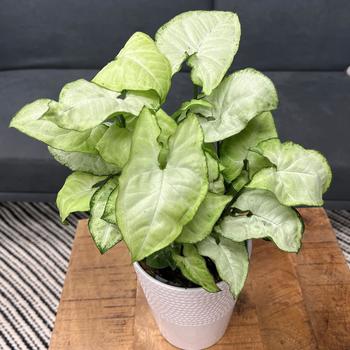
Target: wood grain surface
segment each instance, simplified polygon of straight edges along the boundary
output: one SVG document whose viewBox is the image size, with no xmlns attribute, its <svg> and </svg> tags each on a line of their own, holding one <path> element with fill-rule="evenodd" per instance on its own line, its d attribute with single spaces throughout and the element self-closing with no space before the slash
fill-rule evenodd
<svg viewBox="0 0 350 350">
<path fill-rule="evenodd" d="M 319 208 L 299 209 L 306 223 L 302 249 L 299 254 L 288 254 L 280 251 L 270 242 L 254 241 L 248 280 L 234 310 L 233 316 L 225 336 L 212 349 L 224 350 L 233 349 L 341 349 L 350 350 L 350 273 L 324 210 Z M 169 350 L 174 348 L 161 337 L 142 292 L 137 285 L 127 249 L 122 243 L 101 257 L 89 236 L 86 221 L 81 221 L 78 227 L 73 249 L 50 346 L 51 350 L 66 349 L 106 349 Z"/>
</svg>

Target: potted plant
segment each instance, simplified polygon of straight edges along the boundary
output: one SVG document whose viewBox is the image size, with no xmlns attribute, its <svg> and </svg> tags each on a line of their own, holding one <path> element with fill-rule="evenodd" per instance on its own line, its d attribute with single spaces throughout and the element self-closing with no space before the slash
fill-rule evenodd
<svg viewBox="0 0 350 350">
<path fill-rule="evenodd" d="M 191 11 L 179 15 L 159 29 L 154 40 L 144 33 L 134 33 L 114 60 L 107 64 L 91 81 L 77 80 L 64 86 L 57 101 L 40 99 L 23 107 L 12 120 L 11 126 L 47 144 L 55 159 L 73 171 L 58 194 L 57 204 L 63 222 L 74 211 L 90 211 L 89 230 L 101 254 L 123 240 L 127 245 L 138 277 L 162 333 L 173 345 L 187 349 L 200 349 L 212 345 L 224 334 L 237 298 L 244 285 L 249 266 L 248 241 L 259 238 L 269 240 L 285 252 L 299 252 L 303 230 L 302 219 L 294 207 L 299 205 L 322 206 L 322 196 L 331 183 L 331 171 L 325 158 L 319 153 L 290 142 L 281 142 L 278 138 L 271 111 L 277 108 L 278 99 L 274 84 L 264 75 L 251 67 L 226 75 L 238 49 L 240 37 L 240 24 L 236 13 L 216 11 Z M 181 69 L 185 61 L 190 68 L 194 91 L 193 99 L 185 102 L 170 116 L 161 108 L 170 88 L 172 76 Z"/>
</svg>

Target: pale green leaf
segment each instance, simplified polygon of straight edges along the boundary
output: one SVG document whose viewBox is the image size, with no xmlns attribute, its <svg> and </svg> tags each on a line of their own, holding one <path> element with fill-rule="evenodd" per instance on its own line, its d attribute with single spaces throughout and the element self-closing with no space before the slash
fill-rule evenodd
<svg viewBox="0 0 350 350">
<path fill-rule="evenodd" d="M 77 171 L 86 172 L 90 173 L 94 175 L 107 175 L 118 174 L 121 170 L 119 167 L 113 164 L 105 162 L 99 155 L 95 154 L 84 153 L 78 152 L 68 152 L 53 148 L 49 146 L 48 149 L 52 156 L 61 164 L 66 166 L 73 171 Z"/>
<path fill-rule="evenodd" d="M 183 256 L 173 253 L 173 259 L 176 265 L 180 270 L 184 277 L 196 284 L 202 287 L 209 292 L 217 292 L 220 290 L 217 286 L 213 277 L 207 267 L 205 260 L 198 252 L 195 246 L 187 244 L 185 244 L 183 248 Z"/>
<path fill-rule="evenodd" d="M 102 219 L 103 214 L 109 198 L 111 194 L 117 186 L 117 177 L 110 179 L 101 187 L 95 192 L 91 199 L 90 208 L 91 206 L 89 222 L 88 224 L 91 235 L 97 247 L 102 254 L 107 251 L 120 241 L 122 240 L 121 234 L 117 225 L 108 223 L 108 222 Z"/>
<path fill-rule="evenodd" d="M 209 188 L 208 188 L 210 192 L 218 194 L 224 194 L 225 192 L 225 185 L 224 178 L 222 174 L 220 174 L 217 180 L 214 181 L 209 183 Z"/>
<path fill-rule="evenodd" d="M 213 182 L 219 178 L 220 172 L 220 168 L 219 163 L 217 157 L 213 156 L 210 152 L 205 151 L 206 160 L 207 164 L 208 172 L 208 177 L 209 183 Z"/>
<path fill-rule="evenodd" d="M 274 165 L 273 167 L 265 168 L 257 172 L 247 187 L 254 188 L 259 188 L 269 190 L 274 193 L 279 201 L 283 204 L 289 206 L 307 205 L 314 206 L 320 206 L 323 204 L 322 195 L 329 187 L 331 180 L 331 170 L 326 160 L 319 152 L 312 150 L 307 150 L 300 146 L 291 142 L 282 143 L 277 139 L 273 139 L 262 142 L 255 148 Z"/>
<path fill-rule="evenodd" d="M 182 243 L 195 243 L 201 241 L 211 233 L 213 228 L 223 211 L 225 207 L 230 201 L 232 198 L 231 196 L 221 195 L 216 194 L 208 192 L 193 218 L 189 223 L 184 226 L 182 231 L 180 235 L 176 240 L 177 242 Z"/>
<path fill-rule="evenodd" d="M 165 111 L 161 109 L 159 109 L 156 113 L 156 117 L 161 133 L 159 136 L 159 142 L 163 145 L 167 144 L 169 140 L 170 137 L 175 133 L 177 126 L 176 122 L 168 115 L 167 115 Z"/>
<path fill-rule="evenodd" d="M 194 84 L 203 87 L 203 91 L 207 96 L 219 84 L 230 66 L 235 55 L 238 49 L 240 37 L 240 25 L 239 20 L 236 14 L 231 12 L 215 11 L 188 11 L 177 16 L 161 27 L 156 34 L 156 42 L 159 49 L 168 59 L 171 65 L 173 74 L 179 71 L 183 62 L 187 60 L 188 65 L 192 67 L 191 78 Z"/>
<path fill-rule="evenodd" d="M 117 123 L 113 123 L 107 130 L 96 145 L 96 148 L 103 159 L 107 162 L 115 165 L 122 169 L 128 160 L 130 152 L 132 133 L 128 128 L 120 127 Z"/>
<path fill-rule="evenodd" d="M 54 148 L 70 152 L 79 152 L 97 154 L 95 147 L 96 144 L 108 127 L 101 125 L 93 129 L 82 132 L 62 128 L 58 126 L 53 122 L 49 120 L 41 119 L 42 117 L 53 104 L 57 104 L 57 102 L 46 99 L 40 99 L 28 104 L 21 109 L 12 120 L 10 126 L 15 128 L 24 133 L 32 137 L 45 143 Z"/>
<path fill-rule="evenodd" d="M 80 172 L 75 172 L 68 176 L 63 186 L 59 192 L 57 196 L 56 203 L 60 213 L 61 220 L 64 221 L 72 212 L 87 211 L 90 209 L 90 202 L 91 198 L 97 189 L 97 187 L 93 187 L 100 182 L 107 178 L 104 176 L 97 176 L 86 173 Z"/>
<path fill-rule="evenodd" d="M 192 112 L 197 113 L 205 136 L 205 142 L 213 142 L 218 141 L 239 133 L 245 128 L 249 121 L 263 112 L 271 111 L 277 107 L 278 101 L 277 93 L 271 80 L 261 73 L 251 68 L 248 68 L 232 74 L 224 79 L 211 95 L 203 98 L 213 106 L 211 108 L 200 106 L 191 108 Z"/>
<path fill-rule="evenodd" d="M 171 136 L 173 136 L 176 130 L 177 126 L 176 122 L 161 109 L 156 112 L 156 118 L 158 125 L 160 129 L 160 134 L 158 138 L 158 142 L 159 142 L 161 146 L 161 150 L 159 156 L 159 163 L 161 167 L 165 166 L 169 151 L 169 141 Z"/>
<path fill-rule="evenodd" d="M 215 151 L 212 147 L 208 144 L 204 146 L 204 147 L 206 158 L 208 171 L 209 189 L 210 192 L 218 194 L 224 194 L 225 192 L 225 188 L 224 179 L 221 173 L 223 167 L 220 163 Z"/>
<path fill-rule="evenodd" d="M 300 249 L 303 230 L 303 225 L 299 215 L 295 210 L 284 205 L 280 204 L 272 192 L 264 190 L 247 190 L 241 194 L 237 200 L 232 206 L 244 212 L 249 211 L 251 215 L 226 216 L 215 229 L 219 233 L 229 239 L 240 242 L 250 239 L 267 238 L 272 239 L 279 248 L 288 252 L 296 252 Z"/>
<path fill-rule="evenodd" d="M 214 159 L 219 160 L 217 153 L 217 144 L 215 143 L 204 143 L 203 146 L 203 150 L 204 148 L 205 152 L 209 153 Z M 194 116 L 196 115 L 192 113 L 193 117 Z"/>
<path fill-rule="evenodd" d="M 187 112 L 192 108 L 196 106 L 198 106 L 211 107 L 210 103 L 204 100 L 198 99 L 191 99 L 193 100 L 183 102 L 178 110 L 176 111 L 172 114 L 172 118 L 178 121 L 179 122 L 184 119 L 187 115 Z"/>
<path fill-rule="evenodd" d="M 247 166 L 248 170 L 249 178 L 250 179 L 259 171 L 264 168 L 271 167 L 274 165 L 265 157 L 256 151 L 254 151 L 254 148 L 248 152 L 247 157 Z"/>
<path fill-rule="evenodd" d="M 241 174 L 232 182 L 232 186 L 235 191 L 237 192 L 241 191 L 242 188 L 248 184 L 250 180 L 249 177 L 248 173 L 246 170 L 242 170 Z"/>
<path fill-rule="evenodd" d="M 59 103 L 50 103 L 48 111 L 44 114 L 43 118 L 52 121 L 57 125 L 63 128 L 80 131 L 84 131 L 95 127 L 105 121 L 119 114 L 129 114 L 138 116 L 147 101 L 143 96 L 138 96 L 131 93 L 126 94 L 125 98 L 121 98 L 120 93 L 106 89 L 86 80 L 81 79 L 76 81 L 66 84 L 61 91 L 59 99 Z"/>
<path fill-rule="evenodd" d="M 248 272 L 249 261 L 248 254 L 245 242 L 235 242 L 224 237 L 220 237 L 220 241 L 218 245 L 213 237 L 210 236 L 197 244 L 198 251 L 200 255 L 209 257 L 214 262 L 219 275 L 229 286 L 232 294 L 236 299 L 244 285 Z"/>
<path fill-rule="evenodd" d="M 103 215 L 102 214 L 102 219 L 108 222 L 108 223 L 117 225 L 116 214 L 116 203 L 118 195 L 119 189 L 117 185 L 114 190 L 113 190 L 108 198 Z"/>
<path fill-rule="evenodd" d="M 170 87 L 171 75 L 171 67 L 166 57 L 160 52 L 155 43 L 148 35 L 137 31 L 128 41 L 114 60 L 106 65 L 94 78 L 93 82 L 111 90 L 120 92 L 125 90 L 140 91 L 146 91 L 155 92 L 159 97 L 160 102 L 163 103 Z"/>
<path fill-rule="evenodd" d="M 225 168 L 223 172 L 225 179 L 230 182 L 234 180 L 241 172 L 243 168 L 245 159 L 247 159 L 249 149 L 262 141 L 270 138 L 277 137 L 277 134 L 272 115 L 270 112 L 265 112 L 253 118 L 243 130 L 237 134 L 226 139 L 222 143 L 220 147 L 220 159 Z"/>
<path fill-rule="evenodd" d="M 158 159 L 162 147 L 158 142 L 160 131 L 154 114 L 144 108 L 137 122 L 133 135 L 130 159 L 123 170 L 119 180 L 119 192 L 117 200 L 117 220 L 125 241 L 131 251 L 133 261 L 140 260 L 161 249 L 173 242 L 181 232 L 184 225 L 188 223 L 193 217 L 206 194 L 208 186 L 206 160 L 202 149 L 203 137 L 199 123 L 194 117 L 188 118 L 179 125 L 174 136 L 170 138 L 169 152 L 166 166 L 161 170 Z"/>
</svg>

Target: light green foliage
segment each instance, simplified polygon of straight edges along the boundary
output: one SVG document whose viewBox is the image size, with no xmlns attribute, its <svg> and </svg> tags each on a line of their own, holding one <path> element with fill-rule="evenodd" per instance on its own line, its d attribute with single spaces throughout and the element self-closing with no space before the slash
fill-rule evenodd
<svg viewBox="0 0 350 350">
<path fill-rule="evenodd" d="M 241 30 L 237 15 L 231 12 L 217 11 L 191 11 L 176 16 L 158 30 L 155 41 L 146 34 L 138 32 L 131 36 L 117 56 L 100 71 L 91 82 L 82 79 L 69 83 L 63 87 L 57 102 L 49 99 L 41 99 L 24 106 L 12 119 L 10 126 L 48 145 L 49 150 L 56 160 L 73 171 L 58 194 L 57 203 L 62 221 L 74 211 L 90 211 L 89 230 L 101 254 L 123 239 L 128 247 L 133 261 L 140 261 L 154 269 L 168 269 L 182 273 L 183 277 L 211 292 L 218 290 L 214 280 L 215 267 L 222 280 L 227 282 L 234 297 L 242 290 L 248 271 L 247 239 L 270 239 L 282 250 L 295 253 L 300 248 L 303 229 L 301 218 L 292 206 L 301 205 L 323 205 L 322 196 L 330 184 L 331 172 L 326 160 L 320 154 L 289 142 L 281 143 L 278 139 L 271 111 L 278 107 L 278 99 L 275 87 L 268 77 L 251 68 L 227 74 L 239 46 Z M 171 78 L 186 63 L 190 66 L 193 85 L 193 98 L 182 103 L 175 112 L 163 108 L 171 83 Z"/>
<path fill-rule="evenodd" d="M 65 85 L 60 94 L 58 103 L 50 103 L 48 111 L 44 114 L 43 119 L 50 120 L 60 127 L 79 131 L 83 131 L 91 129 L 118 114 L 129 114 L 138 116 L 144 105 L 147 105 L 147 100 L 142 96 L 138 96 L 130 93 L 126 94 L 125 98 L 120 98 L 120 93 L 109 90 L 82 79 L 81 79 Z"/>
<path fill-rule="evenodd" d="M 198 106 L 191 108 L 192 112 L 199 114 L 199 118 L 205 137 L 205 142 L 213 142 L 221 140 L 236 134 L 243 130 L 250 120 L 263 112 L 272 110 L 277 108 L 278 100 L 277 94 L 274 86 L 270 79 L 261 73 L 253 69 L 249 68 L 234 73 L 223 79 L 217 88 L 208 96 L 203 98 L 213 106 L 211 107 Z"/>
<path fill-rule="evenodd" d="M 252 149 L 248 151 L 247 158 L 247 164 L 249 179 L 253 179 L 251 178 L 259 171 L 264 168 L 271 167 L 274 165 L 265 157 L 256 151 L 255 152 L 253 147 Z"/>
<path fill-rule="evenodd" d="M 230 182 L 234 180 L 241 172 L 244 166 L 244 162 L 247 158 L 249 149 L 254 146 L 256 146 L 259 142 L 270 138 L 277 137 L 277 133 L 275 127 L 272 115 L 268 111 L 257 116 L 250 121 L 245 129 L 244 129 L 239 133 L 224 140 L 220 148 L 220 159 L 225 168 L 223 172 L 225 178 Z"/>
<path fill-rule="evenodd" d="M 192 108 L 196 107 L 201 106 L 209 108 L 211 107 L 211 104 L 208 102 L 204 100 L 198 99 L 192 99 L 192 100 L 184 102 L 182 104 L 179 109 L 175 112 L 173 113 L 172 118 L 178 121 L 179 122 L 184 119 L 187 115 L 187 112 Z"/>
<path fill-rule="evenodd" d="M 196 284 L 201 286 L 209 292 L 215 292 L 220 291 L 216 284 L 213 277 L 207 267 L 205 260 L 198 252 L 195 246 L 186 243 L 183 247 L 183 256 L 175 253 L 173 255 L 173 259 L 176 265 L 181 271 L 184 276 L 189 280 Z"/>
<path fill-rule="evenodd" d="M 218 178 L 214 181 L 210 183 L 209 184 L 209 188 L 208 188 L 210 192 L 223 195 L 224 194 L 226 189 L 225 190 L 225 185 L 224 178 L 222 174 L 220 174 Z"/>
<path fill-rule="evenodd" d="M 40 99 L 24 106 L 15 116 L 12 120 L 10 126 L 15 128 L 31 137 L 41 141 L 54 148 L 71 152 L 79 152 L 97 154 L 97 150 L 95 148 L 96 143 L 103 135 L 107 128 L 106 126 L 100 125 L 93 129 L 82 132 L 61 128 L 52 121 L 43 119 L 41 119 L 51 106 L 58 103 L 47 99 Z"/>
<path fill-rule="evenodd" d="M 208 237 L 197 244 L 199 254 L 208 257 L 213 261 L 220 276 L 225 282 L 227 282 L 234 297 L 237 297 L 242 289 L 248 273 L 249 258 L 245 242 L 236 242 L 221 236 L 218 244 L 213 237 Z"/>
<path fill-rule="evenodd" d="M 248 187 L 266 189 L 272 191 L 281 203 L 290 206 L 304 205 L 319 206 L 323 204 L 322 195 L 329 187 L 331 180 L 331 170 L 326 160 L 319 152 L 312 150 L 307 150 L 300 146 L 291 142 L 282 143 L 277 139 L 273 139 L 261 142 L 255 150 L 268 159 L 274 166 L 262 169 L 255 174 Z"/>
<path fill-rule="evenodd" d="M 49 151 L 55 159 L 57 161 L 62 164 L 66 166 L 73 171 L 78 171 L 90 173 L 94 175 L 108 175 L 117 174 L 121 171 L 121 167 L 115 165 L 104 161 L 102 157 L 97 154 L 84 153 L 80 152 L 68 152 L 53 148 L 49 146 Z"/>
<path fill-rule="evenodd" d="M 303 230 L 303 225 L 299 216 L 295 210 L 284 205 L 280 204 L 272 192 L 256 189 L 258 190 L 245 190 L 231 206 L 238 209 L 242 212 L 250 212 L 250 214 L 226 216 L 215 229 L 219 233 L 227 238 L 240 242 L 250 239 L 263 238 L 271 238 L 280 249 L 290 252 L 297 252 L 301 245 L 301 241 Z"/>
<path fill-rule="evenodd" d="M 138 31 L 131 37 L 117 56 L 115 60 L 106 65 L 94 78 L 93 82 L 106 88 L 111 90 L 120 92 L 125 90 L 138 91 L 149 91 L 157 94 L 161 103 L 164 102 L 170 86 L 171 68 L 167 59 L 158 49 L 153 40 L 147 35 Z"/>
<path fill-rule="evenodd" d="M 237 15 L 231 12 L 213 11 L 190 11 L 177 16 L 160 28 L 156 34 L 156 42 L 159 49 L 168 59 L 171 65 L 173 74 L 179 71 L 183 62 L 187 59 L 187 64 L 192 67 L 191 78 L 194 84 L 203 87 L 204 94 L 209 95 L 212 91 L 220 82 L 229 68 L 238 49 L 241 31 L 240 30 L 240 24 Z"/>
<path fill-rule="evenodd" d="M 176 130 L 177 126 L 176 122 L 161 109 L 159 109 L 156 114 L 156 118 L 160 132 L 158 139 L 159 145 L 160 143 L 161 148 L 158 159 L 161 168 L 164 168 L 166 164 L 167 158 L 169 151 L 169 145 L 170 137 L 173 136 Z"/>
<path fill-rule="evenodd" d="M 106 252 L 122 239 L 122 237 L 118 227 L 116 224 L 112 224 L 106 221 L 102 218 L 109 198 L 111 194 L 117 186 L 117 177 L 115 177 L 110 179 L 102 186 L 95 192 L 91 199 L 90 208 L 89 229 L 92 237 L 97 247 L 102 254 Z"/>
<path fill-rule="evenodd" d="M 217 156 L 212 154 L 211 152 L 205 151 L 205 154 L 207 163 L 208 173 L 208 177 L 209 183 L 216 181 L 219 177 L 220 175 L 220 165 Z"/>
<path fill-rule="evenodd" d="M 232 182 L 232 186 L 235 192 L 238 192 L 248 184 L 250 180 L 248 175 L 248 171 L 244 170 L 242 170 L 242 171 L 238 177 Z"/>
<path fill-rule="evenodd" d="M 217 221 L 221 215 L 225 207 L 232 198 L 231 196 L 217 194 L 208 192 L 193 218 L 189 223 L 185 225 L 180 235 L 176 240 L 177 242 L 184 243 L 195 243 L 201 241 L 211 233 L 214 226 Z"/>
<path fill-rule="evenodd" d="M 206 160 L 202 149 L 203 137 L 199 124 L 195 117 L 188 118 L 179 125 L 174 136 L 170 139 L 169 152 L 165 169 L 160 168 L 158 159 L 161 147 L 158 141 L 160 130 L 155 116 L 145 108 L 139 117 L 133 136 L 130 159 L 124 168 L 119 180 L 119 192 L 117 200 L 117 220 L 124 239 L 131 252 L 133 261 L 139 260 L 165 247 L 175 240 L 182 230 L 183 226 L 192 219 L 207 192 L 208 186 Z"/>
<path fill-rule="evenodd" d="M 118 184 L 110 194 L 106 203 L 103 215 L 102 214 L 102 219 L 108 222 L 108 223 L 117 225 L 116 214 L 116 202 L 118 195 L 119 191 Z"/>
<path fill-rule="evenodd" d="M 211 144 L 206 144 L 204 147 L 207 164 L 208 169 L 209 191 L 213 193 L 220 194 L 225 194 L 225 188 L 224 179 L 222 173 L 223 167 L 216 153 L 216 148 Z"/>
<path fill-rule="evenodd" d="M 88 173 L 78 172 L 74 172 L 70 175 L 69 175 L 60 191 L 58 192 L 56 203 L 60 213 L 61 220 L 64 221 L 71 213 L 79 211 L 88 211 L 90 208 L 90 200 L 93 195 L 98 188 L 94 186 L 107 178 L 104 176 L 95 176 Z"/>
<path fill-rule="evenodd" d="M 125 127 L 120 127 L 117 123 L 113 123 L 108 129 L 101 138 L 97 144 L 96 147 L 100 155 L 105 161 L 115 165 L 122 169 L 128 160 L 130 152 L 131 142 L 132 136 L 132 132 L 129 128 Z"/>
</svg>

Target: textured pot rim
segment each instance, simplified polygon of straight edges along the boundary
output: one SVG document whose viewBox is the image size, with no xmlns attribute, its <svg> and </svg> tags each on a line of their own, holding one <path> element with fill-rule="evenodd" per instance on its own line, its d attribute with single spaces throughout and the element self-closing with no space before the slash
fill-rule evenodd
<svg viewBox="0 0 350 350">
<path fill-rule="evenodd" d="M 175 290 L 183 292 L 194 292 L 198 293 L 200 291 L 207 292 L 205 293 L 215 294 L 220 292 L 221 290 L 217 292 L 212 293 L 207 291 L 203 288 L 201 287 L 197 287 L 189 288 L 173 286 L 158 280 L 149 274 L 143 269 L 139 263 L 140 262 L 134 262 L 133 264 L 135 269 L 139 272 L 158 285 L 166 288 L 171 290 Z M 222 281 L 221 281 L 215 284 L 219 287 L 225 286 L 226 282 Z"/>
</svg>

